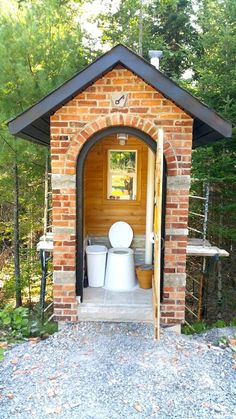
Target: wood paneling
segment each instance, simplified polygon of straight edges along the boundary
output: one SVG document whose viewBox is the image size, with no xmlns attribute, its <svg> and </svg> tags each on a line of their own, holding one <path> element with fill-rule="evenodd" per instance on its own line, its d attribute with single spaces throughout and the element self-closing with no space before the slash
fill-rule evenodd
<svg viewBox="0 0 236 419">
<path fill-rule="evenodd" d="M 146 196 L 147 164 L 147 154 L 148 148 L 146 144 L 134 137 L 129 138 L 126 146 L 120 146 L 115 136 L 110 136 L 97 143 L 89 152 L 85 163 L 84 174 L 84 208 L 85 234 L 107 235 L 110 227 L 115 221 L 125 221 L 130 224 L 133 229 L 135 235 L 145 234 Z M 137 150 L 138 154 L 137 171 L 137 201 L 116 201 L 107 199 L 107 155 L 109 149 L 118 149 Z"/>
</svg>

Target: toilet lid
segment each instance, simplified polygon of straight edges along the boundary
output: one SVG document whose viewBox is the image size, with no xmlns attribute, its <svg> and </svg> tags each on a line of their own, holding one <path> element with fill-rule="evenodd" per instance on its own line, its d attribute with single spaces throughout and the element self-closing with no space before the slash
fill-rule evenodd
<svg viewBox="0 0 236 419">
<path fill-rule="evenodd" d="M 115 223 L 110 227 L 109 234 L 109 239 L 112 247 L 114 248 L 118 247 L 119 248 L 128 248 L 131 244 L 133 237 L 133 231 L 131 227 L 128 223 L 120 221 Z"/>
</svg>

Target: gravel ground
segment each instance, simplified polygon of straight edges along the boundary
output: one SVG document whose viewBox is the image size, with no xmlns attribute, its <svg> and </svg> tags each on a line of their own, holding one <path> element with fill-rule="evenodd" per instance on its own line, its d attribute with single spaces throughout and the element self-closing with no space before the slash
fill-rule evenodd
<svg viewBox="0 0 236 419">
<path fill-rule="evenodd" d="M 30 418 L 87 419 L 150 418 L 216 419 L 220 418 L 229 419 L 236 418 L 236 360 L 230 348 L 222 349 L 206 342 L 214 342 L 217 338 L 215 331 L 209 331 L 209 340 L 206 333 L 197 337 L 180 336 L 167 330 L 163 331 L 159 342 L 153 341 L 151 325 L 124 323 L 80 323 L 79 325 L 69 326 L 46 340 L 35 343 L 27 342 L 16 346 L 7 352 L 0 369 L 0 418 L 26 419 Z M 220 335 L 233 335 L 233 329 L 222 329 Z"/>
</svg>

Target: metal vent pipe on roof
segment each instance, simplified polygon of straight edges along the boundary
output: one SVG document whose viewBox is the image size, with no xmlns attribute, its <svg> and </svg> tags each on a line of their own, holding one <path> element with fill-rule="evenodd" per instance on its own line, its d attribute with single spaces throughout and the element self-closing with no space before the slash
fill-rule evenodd
<svg viewBox="0 0 236 419">
<path fill-rule="evenodd" d="M 150 63 L 158 69 L 159 69 L 159 63 L 161 56 L 162 58 L 163 53 L 162 51 L 156 50 L 149 50 L 149 53 L 148 54 L 150 59 Z"/>
</svg>

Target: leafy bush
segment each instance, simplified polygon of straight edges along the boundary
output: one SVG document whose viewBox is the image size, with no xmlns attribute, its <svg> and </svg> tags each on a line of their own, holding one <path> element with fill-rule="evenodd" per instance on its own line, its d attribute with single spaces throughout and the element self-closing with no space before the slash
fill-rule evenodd
<svg viewBox="0 0 236 419">
<path fill-rule="evenodd" d="M 5 307 L 0 313 L 0 327 L 1 327 L 11 333 L 11 335 L 20 338 L 29 336 L 30 331 L 29 324 L 29 308 L 19 307 L 15 309 L 12 305 L 9 304 L 5 306 Z"/>
<path fill-rule="evenodd" d="M 42 323 L 40 312 L 38 308 L 31 312 L 28 308 L 23 307 L 15 308 L 9 304 L 0 312 L 0 328 L 7 332 L 9 337 L 19 339 L 26 338 L 32 336 L 42 336 L 52 334 L 57 331 L 57 324 L 54 322 L 48 322 Z"/>
</svg>

